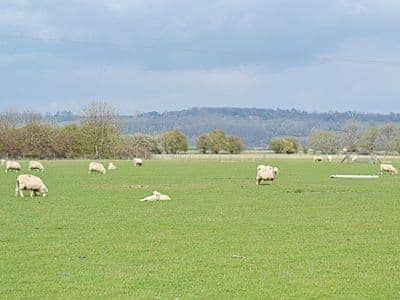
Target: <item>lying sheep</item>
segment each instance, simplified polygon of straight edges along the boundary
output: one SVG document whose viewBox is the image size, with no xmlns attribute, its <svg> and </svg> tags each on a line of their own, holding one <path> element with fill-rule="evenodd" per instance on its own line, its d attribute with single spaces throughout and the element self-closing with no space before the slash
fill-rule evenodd
<svg viewBox="0 0 400 300">
<path fill-rule="evenodd" d="M 20 171 L 21 170 L 21 166 L 18 162 L 14 161 L 6 161 L 5 166 L 6 164 L 6 172 L 5 170 L 6 174 L 9 170 L 17 171 Z"/>
<path fill-rule="evenodd" d="M 102 164 L 100 163 L 95 162 L 91 162 L 89 165 L 89 169 L 88 173 L 96 172 L 104 175 L 106 174 L 106 170 Z"/>
<path fill-rule="evenodd" d="M 324 160 L 322 156 L 314 156 L 313 159 L 314 162 L 323 162 L 323 160 Z"/>
<path fill-rule="evenodd" d="M 23 191 L 26 190 L 32 191 L 31 192 L 30 196 L 32 197 L 37 195 L 37 193 L 41 194 L 44 198 L 47 195 L 48 191 L 48 189 L 41 179 L 39 177 L 31 175 L 19 175 L 16 182 L 15 196 L 17 197 L 19 192 L 21 197 L 24 197 Z"/>
<path fill-rule="evenodd" d="M 44 171 L 44 167 L 40 162 L 36 161 L 30 161 L 29 165 L 29 169 L 32 170 Z"/>
<path fill-rule="evenodd" d="M 141 202 L 152 201 L 167 201 L 172 199 L 167 195 L 163 194 L 162 194 L 156 191 L 154 191 L 152 195 L 144 198 L 140 200 Z"/>
<path fill-rule="evenodd" d="M 388 173 L 392 175 L 396 174 L 397 176 L 398 172 L 398 171 L 393 165 L 389 164 L 381 164 L 380 167 L 380 172 L 381 174 Z"/>
<path fill-rule="evenodd" d="M 134 166 L 142 166 L 143 164 L 143 160 L 139 158 L 135 158 L 134 161 Z"/>
<path fill-rule="evenodd" d="M 258 185 L 260 185 L 261 181 L 273 181 L 277 178 L 278 172 L 279 172 L 277 167 L 267 166 L 263 165 L 259 165 L 257 168 L 256 183 Z"/>
<path fill-rule="evenodd" d="M 111 161 L 108 166 L 108 170 L 116 170 L 117 168 Z"/>
</svg>

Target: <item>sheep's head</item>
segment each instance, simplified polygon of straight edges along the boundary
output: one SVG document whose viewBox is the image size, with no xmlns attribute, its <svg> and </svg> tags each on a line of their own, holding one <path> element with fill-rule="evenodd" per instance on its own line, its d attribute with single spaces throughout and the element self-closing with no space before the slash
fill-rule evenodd
<svg viewBox="0 0 400 300">
<path fill-rule="evenodd" d="M 44 185 L 40 188 L 40 192 L 44 198 L 48 193 L 48 188 Z"/>
</svg>

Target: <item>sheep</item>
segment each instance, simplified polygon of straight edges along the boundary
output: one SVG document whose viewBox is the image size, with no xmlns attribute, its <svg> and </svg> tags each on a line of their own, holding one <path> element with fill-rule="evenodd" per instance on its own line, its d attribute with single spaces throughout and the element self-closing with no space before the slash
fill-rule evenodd
<svg viewBox="0 0 400 300">
<path fill-rule="evenodd" d="M 95 162 L 91 162 L 89 165 L 89 169 L 88 173 L 91 174 L 89 173 L 96 172 L 104 175 L 106 174 L 106 170 L 102 164 L 100 163 Z"/>
<path fill-rule="evenodd" d="M 144 198 L 140 200 L 141 202 L 152 201 L 167 201 L 172 199 L 167 195 L 163 194 L 162 194 L 156 191 L 154 191 L 152 195 Z"/>
<path fill-rule="evenodd" d="M 134 158 L 134 166 L 142 166 L 143 164 L 143 160 L 139 158 Z"/>
<path fill-rule="evenodd" d="M 16 182 L 15 195 L 17 197 L 19 192 L 21 197 L 24 197 L 23 190 L 27 190 L 31 191 L 30 197 L 36 196 L 38 192 L 39 193 L 44 197 L 48 194 L 48 189 L 41 179 L 39 177 L 31 175 L 19 175 Z"/>
<path fill-rule="evenodd" d="M 275 179 L 276 178 L 279 172 L 279 169 L 276 167 L 273 168 L 273 170 L 275 175 Z"/>
<path fill-rule="evenodd" d="M 257 168 L 256 183 L 256 185 L 260 185 L 261 181 L 273 181 L 277 178 L 278 172 L 279 172 L 277 167 L 267 166 L 263 165 L 259 165 Z"/>
<path fill-rule="evenodd" d="M 324 160 L 322 156 L 314 156 L 313 159 L 314 162 L 322 162 Z"/>
<path fill-rule="evenodd" d="M 395 174 L 397 175 L 398 173 L 398 171 L 393 165 L 389 164 L 381 164 L 380 167 L 380 172 L 381 174 L 388 173 L 392 175 Z"/>
<path fill-rule="evenodd" d="M 40 162 L 36 161 L 30 161 L 29 164 L 29 169 L 32 170 L 44 171 L 44 167 Z"/>
<path fill-rule="evenodd" d="M 108 170 L 116 170 L 117 168 L 111 161 L 108 166 Z"/>
<path fill-rule="evenodd" d="M 5 166 L 6 164 L 6 172 L 5 170 L 6 174 L 9 170 L 19 171 L 21 170 L 21 166 L 18 162 L 14 161 L 6 161 Z"/>
</svg>

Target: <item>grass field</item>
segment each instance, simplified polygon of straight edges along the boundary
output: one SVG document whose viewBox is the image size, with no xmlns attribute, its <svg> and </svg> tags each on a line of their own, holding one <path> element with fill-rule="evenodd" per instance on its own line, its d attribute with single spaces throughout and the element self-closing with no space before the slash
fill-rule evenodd
<svg viewBox="0 0 400 300">
<path fill-rule="evenodd" d="M 400 176 L 384 176 L 377 180 L 332 180 L 329 175 L 335 173 L 377 174 L 378 167 L 365 164 L 314 164 L 308 161 L 295 161 L 281 160 L 269 162 L 280 167 L 280 176 L 274 184 L 255 187 L 255 162 L 222 163 L 214 161 L 146 161 L 142 168 L 133 168 L 129 162 L 116 162 L 119 169 L 104 176 L 86 173 L 88 162 L 75 161 L 46 162 L 47 171 L 39 174 L 49 186 L 50 194 L 45 198 L 14 198 L 16 173 L 0 173 L 0 298 L 11 297 L 51 298 L 56 297 L 81 298 L 107 297 L 146 298 L 327 298 L 400 298 Z M 164 202 L 140 203 L 139 199 L 150 194 L 154 189 L 172 196 L 172 201 Z"/>
</svg>

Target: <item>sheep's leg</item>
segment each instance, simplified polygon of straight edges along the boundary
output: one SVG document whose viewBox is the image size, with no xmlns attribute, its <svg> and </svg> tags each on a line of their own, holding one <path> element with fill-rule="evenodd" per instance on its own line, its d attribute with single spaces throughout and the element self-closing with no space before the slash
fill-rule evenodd
<svg viewBox="0 0 400 300">
<path fill-rule="evenodd" d="M 30 195 L 31 199 L 33 197 L 35 192 L 33 191 L 31 191 Z"/>
<path fill-rule="evenodd" d="M 20 196 L 23 198 L 24 196 L 22 189 L 19 189 Z"/>
</svg>

